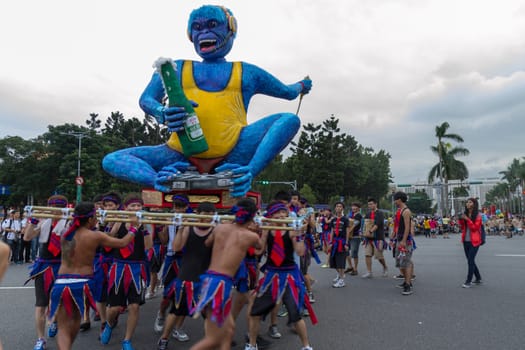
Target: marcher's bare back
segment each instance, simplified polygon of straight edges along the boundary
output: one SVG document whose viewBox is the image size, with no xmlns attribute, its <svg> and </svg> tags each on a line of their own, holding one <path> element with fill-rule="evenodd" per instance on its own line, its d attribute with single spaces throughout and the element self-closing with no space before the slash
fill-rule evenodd
<svg viewBox="0 0 525 350">
<path fill-rule="evenodd" d="M 59 273 L 62 274 L 74 274 L 89 275 L 93 274 L 93 262 L 97 247 L 98 247 L 100 240 L 98 235 L 103 234 L 102 232 L 96 231 L 92 231 L 86 228 L 82 227 L 76 231 L 74 238 L 70 241 L 62 240 L 62 261 Z"/>
<path fill-rule="evenodd" d="M 256 246 L 259 241 L 259 236 L 254 232 L 238 224 L 220 224 L 213 231 L 215 236 L 214 239 L 211 262 L 209 268 L 209 269 L 232 277 L 236 272 L 242 260 L 245 256 L 249 247 Z"/>
</svg>

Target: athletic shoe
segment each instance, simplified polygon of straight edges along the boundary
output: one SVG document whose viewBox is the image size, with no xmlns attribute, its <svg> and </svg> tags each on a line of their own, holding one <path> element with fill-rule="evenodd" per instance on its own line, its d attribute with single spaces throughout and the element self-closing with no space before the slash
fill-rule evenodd
<svg viewBox="0 0 525 350">
<path fill-rule="evenodd" d="M 154 324 L 154 330 L 156 333 L 160 333 L 163 331 L 164 323 L 164 317 L 162 317 L 162 315 L 160 311 L 158 311 Z"/>
<path fill-rule="evenodd" d="M 462 286 L 462 288 L 470 288 L 472 287 L 472 283 L 470 282 L 465 282 Z"/>
<path fill-rule="evenodd" d="M 353 271 L 349 273 L 351 274 L 349 275 L 354 276 L 358 275 L 358 271 L 356 270 L 353 270 Z"/>
<path fill-rule="evenodd" d="M 340 279 L 331 286 L 334 288 L 340 288 L 345 287 L 345 283 L 343 279 Z"/>
<path fill-rule="evenodd" d="M 50 324 L 49 323 L 48 330 L 48 337 L 51 338 L 55 337 L 58 331 L 57 324 L 58 323 L 54 322 Z"/>
<path fill-rule="evenodd" d="M 46 348 L 46 342 L 44 338 L 38 338 L 36 342 L 33 350 L 45 350 Z"/>
<path fill-rule="evenodd" d="M 398 288 L 404 289 L 406 284 L 407 283 L 403 281 L 401 284 L 395 286 Z"/>
<path fill-rule="evenodd" d="M 383 271 L 382 277 L 383 276 L 384 277 L 388 277 L 388 270 L 386 267 Z"/>
<path fill-rule="evenodd" d="M 91 327 L 91 323 L 89 321 L 81 323 L 80 327 L 80 331 L 83 332 L 89 330 Z"/>
<path fill-rule="evenodd" d="M 320 266 L 323 268 L 329 268 L 329 265 L 328 264 L 324 264 Z"/>
<path fill-rule="evenodd" d="M 148 290 L 145 296 L 146 301 L 147 300 L 152 299 L 156 297 L 156 295 L 155 291 L 152 292 Z"/>
<path fill-rule="evenodd" d="M 308 292 L 309 301 L 311 304 L 315 303 L 315 299 L 313 294 L 312 292 Z"/>
<path fill-rule="evenodd" d="M 348 268 L 344 270 L 345 275 L 347 273 L 351 273 L 353 270 L 353 268 Z"/>
<path fill-rule="evenodd" d="M 473 284 L 477 285 L 481 285 L 482 284 L 482 280 L 480 279 L 478 280 L 476 280 L 472 282 Z"/>
<path fill-rule="evenodd" d="M 132 345 L 130 340 L 123 340 L 121 343 L 122 347 L 122 350 L 134 350 L 133 346 Z"/>
<path fill-rule="evenodd" d="M 276 339 L 280 339 L 282 336 L 278 329 L 276 325 L 271 325 L 268 330 L 268 335 L 272 338 Z"/>
<path fill-rule="evenodd" d="M 310 316 L 309 311 L 305 308 L 304 310 L 303 308 L 302 317 L 308 317 Z"/>
<path fill-rule="evenodd" d="M 161 339 L 163 338 L 159 339 L 158 344 L 158 345 L 157 349 L 160 350 L 167 350 L 168 343 L 168 339 Z"/>
<path fill-rule="evenodd" d="M 96 322 L 101 320 L 99 312 L 97 311 L 95 315 L 93 320 Z"/>
<path fill-rule="evenodd" d="M 112 334 L 113 329 L 114 328 L 110 326 L 108 322 L 106 322 L 106 324 L 100 336 L 100 340 L 102 344 L 106 345 L 110 342 Z"/>
<path fill-rule="evenodd" d="M 272 345 L 272 342 L 263 337 L 259 335 L 258 335 L 256 339 L 256 347 L 261 350 L 266 348 Z M 248 344 L 249 344 L 250 340 L 249 339 L 249 334 L 247 333 L 245 333 L 245 343 Z"/>
<path fill-rule="evenodd" d="M 307 347 L 302 347 L 301 350 L 312 350 L 314 349 L 310 346 L 305 346 Z"/>
<path fill-rule="evenodd" d="M 414 281 L 416 279 L 416 275 L 412 275 L 411 280 L 412 281 Z"/>
<path fill-rule="evenodd" d="M 360 277 L 364 278 L 372 278 L 372 273 L 370 272 L 368 272 L 366 273 Z"/>
<path fill-rule="evenodd" d="M 255 350 L 259 349 L 257 348 L 257 344 L 254 346 L 250 345 L 252 344 L 246 343 L 245 346 L 244 350 Z"/>
<path fill-rule="evenodd" d="M 278 317 L 284 317 L 288 316 L 288 312 L 286 308 L 286 307 L 283 306 L 285 305 L 281 305 L 281 307 L 278 313 Z"/>
<path fill-rule="evenodd" d="M 172 337 L 181 342 L 186 342 L 190 340 L 189 336 L 187 335 L 183 329 L 174 329 L 172 333 Z"/>
<path fill-rule="evenodd" d="M 413 293 L 412 286 L 411 284 L 405 284 L 403 291 L 402 290 L 402 295 L 411 295 Z"/>
<path fill-rule="evenodd" d="M 333 283 L 335 283 L 340 279 L 339 275 L 340 274 L 336 275 L 336 276 L 333 280 L 332 279 Z"/>
<path fill-rule="evenodd" d="M 394 275 L 393 278 L 396 279 L 404 279 L 404 275 L 400 274 L 398 275 Z"/>
</svg>

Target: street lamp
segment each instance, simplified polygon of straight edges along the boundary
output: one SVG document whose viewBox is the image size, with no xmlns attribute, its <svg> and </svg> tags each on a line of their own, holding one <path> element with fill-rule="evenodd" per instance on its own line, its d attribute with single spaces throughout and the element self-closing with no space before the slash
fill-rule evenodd
<svg viewBox="0 0 525 350">
<path fill-rule="evenodd" d="M 77 187 L 77 191 L 76 202 L 77 204 L 81 202 L 82 198 L 82 191 L 83 179 L 80 174 L 81 154 L 82 142 L 82 138 L 89 138 L 89 137 L 86 132 L 76 132 L 71 131 L 67 132 L 62 132 L 59 134 L 73 136 L 77 138 L 78 140 L 78 149 L 77 172 L 77 176 L 75 180 L 76 185 Z"/>
</svg>

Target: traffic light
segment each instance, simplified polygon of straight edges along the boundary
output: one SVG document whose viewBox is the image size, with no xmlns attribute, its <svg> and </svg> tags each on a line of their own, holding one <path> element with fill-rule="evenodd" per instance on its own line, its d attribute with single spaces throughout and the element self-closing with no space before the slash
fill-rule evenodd
<svg viewBox="0 0 525 350">
<path fill-rule="evenodd" d="M 269 185 L 270 183 L 270 181 L 266 180 L 260 180 L 262 181 L 257 181 L 257 183 L 264 185 Z"/>
</svg>

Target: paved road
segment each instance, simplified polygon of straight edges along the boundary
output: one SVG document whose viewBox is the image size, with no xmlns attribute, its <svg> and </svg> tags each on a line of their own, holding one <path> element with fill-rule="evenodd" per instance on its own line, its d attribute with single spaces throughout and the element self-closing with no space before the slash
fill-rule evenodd
<svg viewBox="0 0 525 350">
<path fill-rule="evenodd" d="M 457 234 L 448 240 L 417 238 L 418 247 L 414 256 L 417 277 L 414 295 L 402 297 L 394 279 L 378 277 L 366 280 L 358 277 L 346 277 L 347 287 L 340 289 L 331 288 L 331 281 L 335 274 L 332 270 L 312 266 L 312 274 L 317 280 L 314 289 L 317 301 L 314 306 L 321 322 L 316 326 L 307 323 L 312 346 L 317 350 L 356 349 L 422 350 L 427 349 L 460 349 L 464 350 L 497 349 L 512 350 L 525 349 L 524 337 L 525 315 L 525 236 L 506 239 L 502 237 L 488 237 L 488 243 L 481 248 L 477 261 L 484 279 L 484 284 L 467 290 L 460 287 L 466 276 L 466 263 Z M 20 288 L 26 277 L 27 266 L 11 266 L 0 287 L 0 336 L 6 350 L 31 349 L 34 343 L 33 306 L 34 301 L 33 290 Z M 141 318 L 134 341 L 135 350 L 153 349 L 158 337 L 151 329 L 159 299 L 150 300 L 141 310 Z M 98 349 L 113 350 L 120 349 L 118 341 L 123 335 L 124 327 L 118 325 L 110 345 L 102 346 L 96 341 L 97 333 L 95 329 L 79 335 L 75 344 L 75 349 Z M 169 349 L 188 349 L 203 334 L 201 320 L 188 319 L 184 325 L 192 340 L 187 343 L 170 342 Z M 279 326 L 284 338 L 272 342 L 270 349 L 300 349 L 298 338 L 286 328 L 285 319 L 279 319 Z M 235 340 L 242 344 L 246 326 L 246 317 L 240 317 Z M 374 261 L 374 271 L 379 277 L 381 270 L 379 265 Z M 57 349 L 53 339 L 48 344 L 49 349 Z M 388 257 L 387 262 L 393 267 L 393 260 Z M 397 272 L 391 267 L 390 276 Z M 243 349 L 240 344 L 235 349 Z"/>
</svg>

